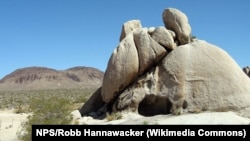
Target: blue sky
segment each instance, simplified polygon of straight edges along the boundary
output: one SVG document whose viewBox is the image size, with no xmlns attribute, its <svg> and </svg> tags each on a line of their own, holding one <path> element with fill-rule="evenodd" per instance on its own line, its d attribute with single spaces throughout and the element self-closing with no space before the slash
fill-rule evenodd
<svg viewBox="0 0 250 141">
<path fill-rule="evenodd" d="M 249 57 L 250 49 L 250 1 L 246 0 L 237 1 L 235 0 L 175 0 L 0 0 L 0 79 L 6 75 L 19 68 L 38 66 L 51 68 L 62 70 L 77 66 L 82 66 L 93 67 L 105 71 L 110 57 L 114 49 L 118 46 L 122 25 L 125 21 L 137 19 L 141 21 L 143 27 L 154 27 L 163 26 L 162 15 L 163 9 L 171 7 L 176 8 L 184 12 L 188 17 L 192 30 L 192 34 L 198 38 L 220 47 L 230 54 L 235 61 L 242 67 L 250 65 Z"/>
</svg>

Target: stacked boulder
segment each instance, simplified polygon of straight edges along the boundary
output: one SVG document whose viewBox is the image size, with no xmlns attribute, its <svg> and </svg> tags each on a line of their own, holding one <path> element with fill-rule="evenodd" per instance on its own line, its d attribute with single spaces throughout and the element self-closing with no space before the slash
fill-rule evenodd
<svg viewBox="0 0 250 141">
<path fill-rule="evenodd" d="M 103 84 L 82 107 L 80 110 L 82 116 L 91 116 L 96 117 L 105 116 L 106 112 L 129 111 L 138 113 L 142 115 L 149 116 L 160 114 L 167 114 L 171 113 L 177 115 L 182 113 L 185 108 L 185 112 L 210 111 L 215 111 L 238 110 L 250 106 L 250 80 L 243 72 L 236 62 L 223 50 L 216 46 L 201 40 L 195 39 L 191 39 L 191 28 L 189 24 L 187 16 L 180 10 L 173 8 L 168 8 L 163 11 L 163 16 L 164 26 L 157 27 L 143 28 L 139 20 L 133 20 L 126 22 L 123 26 L 119 44 L 110 57 L 104 77 Z"/>
<path fill-rule="evenodd" d="M 186 15 L 177 9 L 169 8 L 164 11 L 163 15 L 164 23 L 167 28 L 163 27 L 151 28 L 142 28 L 142 26 L 138 20 L 129 21 L 123 25 L 120 41 L 120 43 L 113 53 L 109 61 L 107 69 L 104 77 L 101 95 L 102 95 L 104 102 L 110 102 L 122 91 L 137 78 L 141 75 L 148 71 L 149 69 L 158 64 L 161 59 L 166 56 L 168 52 L 172 50 L 179 44 L 186 44 L 190 42 L 191 29 L 188 22 Z"/>
</svg>

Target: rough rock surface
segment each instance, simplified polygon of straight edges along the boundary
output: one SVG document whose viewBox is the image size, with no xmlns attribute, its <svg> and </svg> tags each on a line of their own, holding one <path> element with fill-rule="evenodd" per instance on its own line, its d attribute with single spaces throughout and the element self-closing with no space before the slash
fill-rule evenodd
<svg viewBox="0 0 250 141">
<path fill-rule="evenodd" d="M 109 61 L 106 71 L 104 75 L 103 83 L 101 93 L 104 102 L 108 102 L 112 101 L 115 96 L 128 85 L 132 82 L 132 81 L 137 75 L 139 71 L 139 62 L 137 50 L 134 41 L 133 34 L 129 34 L 124 40 L 122 40 L 118 47 L 115 49 Z"/>
<path fill-rule="evenodd" d="M 173 50 L 176 46 L 176 44 L 174 42 L 174 38 L 175 34 L 169 30 L 168 30 L 164 27 L 163 26 L 156 28 L 151 34 L 152 38 L 161 45 L 165 47 L 166 49 Z"/>
<path fill-rule="evenodd" d="M 225 51 L 218 47 L 209 43 L 199 40 L 192 42 L 192 43 L 180 46 L 170 53 L 165 57 L 160 66 L 161 70 L 159 75 L 163 77 L 158 81 L 164 82 L 162 87 L 161 92 L 168 92 L 169 97 L 175 101 L 175 86 L 171 86 L 172 83 L 167 76 L 168 75 L 176 76 L 177 80 L 183 85 L 184 89 L 184 94 L 188 104 L 188 111 L 203 110 L 213 110 L 217 111 L 238 110 L 250 106 L 250 81 L 243 72 L 237 63 Z"/>
<path fill-rule="evenodd" d="M 138 28 L 142 28 L 142 26 L 140 20 L 131 20 L 126 22 L 125 22 L 122 27 L 122 31 L 120 37 L 120 41 L 121 41 L 129 34 L 134 30 Z"/>
<path fill-rule="evenodd" d="M 137 48 L 139 61 L 139 75 L 143 74 L 143 73 L 154 65 L 155 65 L 165 56 L 167 52 L 164 48 L 164 47 L 159 44 L 154 40 L 150 37 L 150 36 L 145 30 L 141 29 L 138 29 L 134 31 L 134 40 Z"/>
</svg>

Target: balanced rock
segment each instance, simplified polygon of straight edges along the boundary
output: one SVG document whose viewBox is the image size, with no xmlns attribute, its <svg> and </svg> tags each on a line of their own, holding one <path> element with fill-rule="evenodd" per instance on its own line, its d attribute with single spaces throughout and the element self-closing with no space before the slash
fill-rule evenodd
<svg viewBox="0 0 250 141">
<path fill-rule="evenodd" d="M 166 28 L 173 31 L 177 34 L 177 38 L 180 45 L 188 44 L 190 42 L 191 30 L 191 26 L 189 24 L 187 16 L 181 11 L 177 9 L 173 8 L 168 8 L 166 9 L 165 9 L 162 16 L 163 18 L 164 23 Z"/>
</svg>

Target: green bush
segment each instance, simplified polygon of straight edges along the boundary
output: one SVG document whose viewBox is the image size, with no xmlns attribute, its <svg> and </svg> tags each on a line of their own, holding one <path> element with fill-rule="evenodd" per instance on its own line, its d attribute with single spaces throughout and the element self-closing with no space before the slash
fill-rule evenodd
<svg viewBox="0 0 250 141">
<path fill-rule="evenodd" d="M 73 124 L 77 121 L 72 121 L 72 117 L 69 116 L 72 111 L 77 109 L 82 106 L 83 103 L 86 102 L 91 95 L 96 89 L 57 89 L 53 90 L 31 90 L 9 91 L 0 91 L 0 109 L 15 109 L 15 113 L 31 113 L 26 122 L 22 123 L 22 128 L 17 133 L 18 138 L 22 141 L 27 141 L 31 140 L 31 129 L 32 125 L 37 124 L 47 124 L 45 125 L 52 124 Z"/>
<path fill-rule="evenodd" d="M 76 104 L 82 104 L 88 100 L 91 95 L 95 90 L 96 89 L 56 89 L 54 90 L 30 90 L 10 91 L 0 91 L 0 109 L 16 109 L 16 112 L 21 113 L 19 112 L 25 113 L 29 113 L 30 111 L 25 107 L 29 106 L 30 101 L 37 97 L 62 97 L 69 100 L 71 103 Z"/>
<path fill-rule="evenodd" d="M 30 109 L 32 113 L 28 118 L 26 122 L 22 125 L 22 131 L 17 132 L 17 134 L 18 138 L 22 141 L 31 141 L 31 134 L 32 136 L 31 129 L 32 125 L 39 125 L 44 124 L 42 125 L 63 124 L 71 124 L 73 117 L 69 115 L 72 110 L 70 101 L 64 98 L 52 97 L 39 97 L 41 98 L 36 98 L 32 99 L 30 105 Z"/>
</svg>

